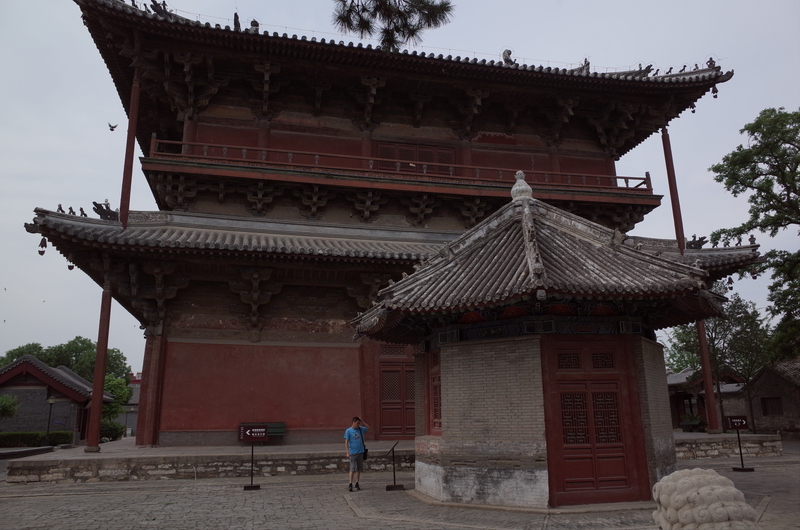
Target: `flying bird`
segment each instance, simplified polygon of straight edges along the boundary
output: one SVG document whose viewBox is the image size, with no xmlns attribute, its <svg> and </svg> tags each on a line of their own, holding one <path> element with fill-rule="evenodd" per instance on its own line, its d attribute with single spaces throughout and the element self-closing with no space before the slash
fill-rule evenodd
<svg viewBox="0 0 800 530">
<path fill-rule="evenodd" d="M 118 126 L 118 124 L 114 125 L 111 125 L 110 122 L 108 124 L 109 130 L 113 132 Z"/>
</svg>

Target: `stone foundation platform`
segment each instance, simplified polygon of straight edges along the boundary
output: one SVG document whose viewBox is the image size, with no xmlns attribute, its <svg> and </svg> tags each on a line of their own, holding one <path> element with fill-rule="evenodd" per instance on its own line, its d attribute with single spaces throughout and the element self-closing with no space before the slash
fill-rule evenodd
<svg viewBox="0 0 800 530">
<path fill-rule="evenodd" d="M 736 434 L 674 433 L 677 460 L 715 458 L 730 458 L 739 456 L 739 446 Z M 741 434 L 742 454 L 746 457 L 779 456 L 783 454 L 781 439 L 779 435 L 755 434 Z"/>
<path fill-rule="evenodd" d="M 231 477 L 249 478 L 251 470 L 250 447 L 238 447 L 234 453 L 229 447 L 137 448 L 130 443 L 122 450 L 105 450 L 115 444 L 128 442 L 122 441 L 102 444 L 100 453 L 86 454 L 81 447 L 36 456 L 8 461 L 7 483 L 69 483 L 185 479 L 199 479 Z M 333 473 L 346 474 L 349 469 L 349 459 L 345 458 L 344 442 L 341 448 L 328 444 L 309 450 L 309 446 L 285 446 L 279 449 L 270 447 L 256 447 L 254 457 L 254 477 L 282 475 L 316 475 Z M 365 463 L 365 471 L 392 471 L 391 455 L 385 455 L 394 442 L 368 442 L 370 457 Z M 408 444 L 395 450 L 396 471 L 412 471 L 414 467 L 414 451 Z"/>
</svg>

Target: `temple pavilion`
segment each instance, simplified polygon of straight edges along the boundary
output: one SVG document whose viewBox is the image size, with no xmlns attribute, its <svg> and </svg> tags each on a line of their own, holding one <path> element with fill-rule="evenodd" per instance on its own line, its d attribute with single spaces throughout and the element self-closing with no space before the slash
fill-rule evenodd
<svg viewBox="0 0 800 530">
<path fill-rule="evenodd" d="M 27 229 L 55 248 L 141 323 L 146 340 L 136 444 L 143 445 L 236 444 L 240 422 L 285 422 L 285 443 L 338 442 L 352 415 L 364 416 L 377 439 L 417 439 L 417 487 L 434 497 L 459 501 L 535 506 L 645 498 L 652 483 L 674 463 L 666 391 L 661 347 L 654 339 L 656 329 L 719 314 L 720 301 L 706 291 L 710 281 L 732 273 L 759 258 L 755 245 L 685 251 L 678 242 L 645 239 L 627 235 L 661 200 L 648 175 L 618 176 L 615 162 L 733 76 L 711 61 L 698 70 L 655 76 L 649 67 L 619 73 L 595 73 L 588 63 L 567 69 L 412 52 L 388 52 L 371 46 L 262 31 L 256 22 L 231 28 L 184 18 L 163 9 L 154 13 L 116 0 L 74 0 L 129 116 L 129 133 L 144 153 L 138 162 L 159 210 L 128 212 L 123 189 L 120 213 L 98 204 L 99 219 L 39 208 Z M 521 170 L 531 192 L 512 201 L 509 194 Z M 607 428 L 599 434 L 594 424 L 600 413 Z M 483 476 L 501 490 L 483 490 Z"/>
</svg>

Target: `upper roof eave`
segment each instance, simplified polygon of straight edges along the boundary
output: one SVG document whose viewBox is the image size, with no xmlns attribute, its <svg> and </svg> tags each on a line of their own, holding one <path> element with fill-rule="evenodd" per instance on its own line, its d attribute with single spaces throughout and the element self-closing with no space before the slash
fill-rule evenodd
<svg viewBox="0 0 800 530">
<path fill-rule="evenodd" d="M 507 65 L 500 61 L 491 61 L 415 52 L 386 52 L 377 47 L 349 42 L 293 36 L 263 33 L 259 34 L 214 27 L 209 24 L 174 15 L 172 21 L 152 13 L 147 13 L 117 0 L 74 0 L 82 9 L 85 17 L 92 13 L 103 12 L 131 25 L 145 28 L 166 38 L 178 40 L 188 39 L 211 46 L 228 48 L 232 51 L 260 54 L 267 53 L 290 56 L 293 60 L 310 58 L 365 68 L 382 68 L 394 72 L 406 70 L 419 73 L 429 72 L 441 77 L 442 66 L 448 67 L 447 75 L 489 79 L 494 82 L 525 81 L 557 86 L 565 84 L 577 87 L 586 86 L 598 90 L 641 92 L 675 92 L 683 89 L 710 88 L 716 84 L 728 81 L 733 75 L 733 71 L 724 72 L 717 66 L 676 74 L 659 76 L 637 75 L 627 72 L 596 72 L 532 65 Z M 97 46 L 103 54 L 105 46 Z"/>
</svg>

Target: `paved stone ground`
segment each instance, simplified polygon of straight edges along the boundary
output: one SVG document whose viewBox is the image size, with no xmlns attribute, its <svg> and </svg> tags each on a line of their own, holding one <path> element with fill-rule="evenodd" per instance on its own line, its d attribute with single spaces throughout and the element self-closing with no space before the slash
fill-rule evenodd
<svg viewBox="0 0 800 530">
<path fill-rule="evenodd" d="M 269 528 L 292 529 L 446 529 L 640 529 L 655 530 L 648 509 L 601 513 L 545 514 L 521 511 L 457 507 L 423 502 L 408 491 L 386 491 L 384 486 L 392 481 L 391 473 L 371 473 L 363 477 L 363 491 L 348 493 L 344 475 L 263 478 L 256 481 L 262 488 L 257 491 L 243 491 L 243 485 L 250 482 L 242 479 L 213 479 L 194 481 L 162 481 L 53 485 L 0 485 L 0 528 L 9 530 L 46 529 L 54 530 L 127 528 L 182 529 L 254 529 Z M 400 473 L 397 481 L 411 488 L 413 482 L 413 473 Z"/>
<path fill-rule="evenodd" d="M 545 513 L 516 510 L 452 506 L 423 500 L 412 491 L 386 491 L 384 486 L 391 483 L 391 473 L 365 473 L 361 492 L 348 493 L 346 489 L 346 476 L 342 474 L 316 476 L 266 477 L 255 479 L 262 489 L 255 491 L 243 491 L 248 479 L 223 479 L 72 484 L 42 484 L 8 485 L 0 473 L 0 530 L 46 529 L 51 530 L 136 528 L 173 530 L 218 529 L 409 529 L 442 530 L 449 529 L 612 530 L 657 530 L 651 519 L 652 503 L 636 503 L 623 509 L 614 505 L 612 511 L 599 511 L 602 506 Z M 761 528 L 767 530 L 800 530 L 800 450 L 796 446 L 784 457 L 746 461 L 745 465 L 757 468 L 753 473 L 734 473 L 730 467 L 739 465 L 738 458 L 681 462 L 680 467 L 713 468 L 731 479 L 761 515 Z M 413 473 L 398 473 L 398 481 L 410 489 L 413 485 Z"/>
</svg>

